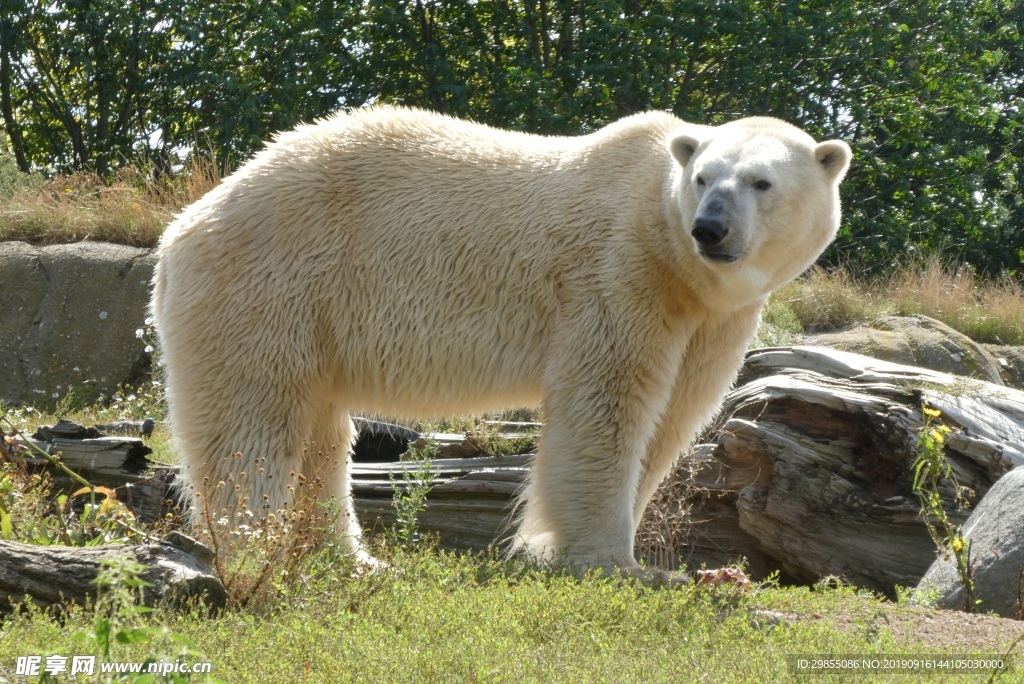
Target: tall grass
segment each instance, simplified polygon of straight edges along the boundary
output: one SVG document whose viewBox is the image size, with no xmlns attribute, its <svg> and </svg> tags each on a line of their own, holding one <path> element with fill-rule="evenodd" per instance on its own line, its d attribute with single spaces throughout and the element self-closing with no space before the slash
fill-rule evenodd
<svg viewBox="0 0 1024 684">
<path fill-rule="evenodd" d="M 941 321 L 978 342 L 1014 345 L 1024 345 L 1024 283 L 1008 277 L 992 280 L 981 278 L 969 266 L 945 261 L 938 255 L 900 265 L 888 274 L 868 277 L 855 275 L 850 267 L 840 267 L 828 270 L 817 266 L 804 276 L 781 289 L 773 297 L 773 304 L 789 307 L 805 332 L 835 330 L 885 315 L 924 315 Z"/>
<path fill-rule="evenodd" d="M 219 183 L 223 174 L 215 162 L 197 155 L 185 170 L 174 177 L 156 180 L 150 169 L 125 167 L 112 178 L 104 179 L 93 173 L 83 172 L 65 176 L 56 176 L 41 182 L 26 183 L 13 189 L 10 196 L 0 201 L 0 240 L 21 240 L 37 244 L 56 244 L 87 240 L 111 242 L 140 247 L 154 247 L 174 213 L 196 200 Z"/>
</svg>

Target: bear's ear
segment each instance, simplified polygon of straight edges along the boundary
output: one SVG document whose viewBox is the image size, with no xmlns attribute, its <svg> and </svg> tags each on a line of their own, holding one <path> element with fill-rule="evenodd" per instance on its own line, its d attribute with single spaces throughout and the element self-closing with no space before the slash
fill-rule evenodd
<svg viewBox="0 0 1024 684">
<path fill-rule="evenodd" d="M 681 134 L 671 140 L 670 145 L 670 151 L 674 158 L 684 167 L 689 163 L 700 144 L 700 140 L 689 134 Z"/>
<path fill-rule="evenodd" d="M 852 155 L 849 147 L 845 142 L 838 140 L 832 140 L 819 143 L 815 149 L 815 158 L 823 167 L 829 180 L 835 184 L 841 181 L 849 165 Z"/>
</svg>

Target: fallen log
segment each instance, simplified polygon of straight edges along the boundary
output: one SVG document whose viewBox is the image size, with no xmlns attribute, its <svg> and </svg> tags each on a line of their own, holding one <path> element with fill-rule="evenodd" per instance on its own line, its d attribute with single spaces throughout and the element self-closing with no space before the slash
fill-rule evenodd
<svg viewBox="0 0 1024 684">
<path fill-rule="evenodd" d="M 972 489 L 971 504 L 977 503 L 999 477 L 1024 461 L 1024 393 L 1006 387 L 822 348 L 795 347 L 752 351 L 712 430 L 662 487 L 645 516 L 637 542 L 639 554 L 658 566 L 719 566 L 744 557 L 751 575 L 759 578 L 778 571 L 783 580 L 809 584 L 827 575 L 838 575 L 858 586 L 892 594 L 896 585 L 915 585 L 935 558 L 935 547 L 919 514 L 919 502 L 912 488 L 916 445 L 926 405 L 941 411 L 933 422 L 951 427 L 944 450 L 959 483 Z M 445 548 L 483 549 L 509 536 L 514 503 L 531 459 L 530 455 L 433 460 L 434 481 L 417 524 L 421 530 L 437 534 Z M 378 532 L 395 523 L 394 490 L 407 488 L 404 472 L 415 481 L 420 464 L 413 462 L 357 463 L 352 466 L 353 497 L 364 527 Z M 126 485 L 135 511 L 164 511 L 174 468 L 136 475 Z M 961 523 L 970 512 L 956 509 L 952 487 L 941 491 L 950 519 Z"/>
<path fill-rule="evenodd" d="M 141 591 L 142 603 L 149 606 L 164 605 L 180 607 L 199 600 L 211 611 L 219 610 L 227 603 L 227 591 L 208 566 L 212 556 L 208 549 L 177 533 L 172 533 L 163 542 L 140 545 L 124 545 L 112 544 L 93 547 L 42 546 L 0 540 L 0 611 L 6 612 L 15 608 L 29 596 L 38 607 L 65 607 L 72 603 L 82 604 L 97 595 L 96 581 L 104 564 L 131 561 L 142 566 L 140 577 L 147 585 Z"/>
<path fill-rule="evenodd" d="M 484 549 L 500 537 L 509 525 L 512 499 L 520 487 L 528 467 L 529 455 L 513 456 L 481 456 L 469 458 L 438 458 L 431 462 L 432 490 L 428 497 L 429 506 L 418 518 L 420 530 L 437 535 L 446 548 Z M 142 450 L 142 439 L 126 437 L 88 437 L 77 439 L 47 433 L 48 441 L 31 438 L 30 443 L 52 455 L 59 454 L 62 464 L 94 485 L 112 487 L 118 500 L 125 504 L 141 522 L 151 522 L 169 515 L 178 516 L 184 505 L 174 484 L 180 467 L 151 461 Z M 402 493 L 410 486 L 403 473 L 414 475 L 421 467 L 418 462 L 373 463 L 372 459 L 391 446 L 381 446 L 378 438 L 368 459 L 357 456 L 352 465 L 352 489 L 357 511 L 364 526 L 381 532 L 396 522 L 393 500 L 395 489 Z M 25 450 L 21 456 L 30 467 L 47 470 L 53 476 L 55 489 L 76 490 L 80 485 L 56 469 L 42 457 Z M 450 452 L 477 452 L 474 445 L 460 446 L 455 435 L 440 435 L 439 443 Z M 408 444 L 410 434 L 406 431 L 394 433 Z M 377 423 L 372 436 L 379 438 L 382 429 Z"/>
<path fill-rule="evenodd" d="M 433 460 L 430 467 L 432 478 L 426 509 L 418 515 L 417 526 L 421 531 L 436 535 L 443 547 L 481 550 L 500 542 L 510 533 L 514 496 L 521 489 L 532 455 L 516 455 Z M 378 531 L 386 529 L 395 523 L 397 518 L 393 505 L 394 491 L 405 492 L 410 486 L 403 473 L 415 481 L 422 465 L 413 461 L 385 464 L 352 464 L 352 487 L 357 513 L 364 527 Z"/>
<path fill-rule="evenodd" d="M 138 437 L 72 437 L 67 429 L 62 434 L 40 429 L 27 443 L 51 456 L 58 457 L 62 465 L 94 486 L 113 489 L 118 500 L 126 504 L 141 522 L 152 522 L 169 514 L 176 515 L 181 507 L 174 485 L 178 467 L 154 461 L 148 457 L 152 450 Z M 62 470 L 54 467 L 51 461 L 31 450 L 19 440 L 5 446 L 10 449 L 18 448 L 19 456 L 30 469 L 43 470 L 49 473 L 56 491 L 71 491 L 79 489 L 82 485 Z"/>
<path fill-rule="evenodd" d="M 918 437 L 924 421 L 923 405 L 941 411 L 931 424 L 951 427 L 944 453 L 958 482 L 972 491 L 968 498 L 973 507 L 1002 475 L 1024 462 L 1024 393 L 1006 387 L 820 348 L 797 347 L 752 351 L 735 390 L 728 395 L 709 443 L 695 450 L 698 468 L 690 500 L 675 506 L 689 509 L 692 525 L 680 527 L 674 543 L 676 561 L 714 566 L 745 556 L 755 577 L 778 571 L 784 579 L 806 583 L 837 574 L 857 586 L 892 594 L 896 585 L 914 586 L 936 557 L 935 547 L 919 514 L 920 503 L 912 487 Z M 940 493 L 951 521 L 962 524 L 970 511 L 957 509 L 949 483 Z"/>
</svg>

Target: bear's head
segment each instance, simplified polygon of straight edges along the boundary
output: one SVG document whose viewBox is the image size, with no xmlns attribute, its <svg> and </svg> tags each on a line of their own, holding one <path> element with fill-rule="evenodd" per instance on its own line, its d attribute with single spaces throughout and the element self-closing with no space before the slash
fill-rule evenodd
<svg viewBox="0 0 1024 684">
<path fill-rule="evenodd" d="M 670 140 L 670 151 L 681 168 L 676 195 L 685 233 L 701 267 L 714 282 L 728 290 L 730 301 L 759 298 L 803 272 L 835 237 L 840 217 L 838 186 L 850 163 L 851 151 L 844 141 L 816 142 L 800 129 L 776 119 L 755 116 L 716 127 L 693 127 Z"/>
</svg>

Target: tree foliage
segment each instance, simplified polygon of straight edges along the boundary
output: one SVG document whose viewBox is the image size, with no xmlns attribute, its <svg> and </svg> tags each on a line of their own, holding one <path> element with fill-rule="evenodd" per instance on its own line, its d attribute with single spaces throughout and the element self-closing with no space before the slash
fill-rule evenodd
<svg viewBox="0 0 1024 684">
<path fill-rule="evenodd" d="M 4 129 L 20 168 L 54 172 L 86 168 L 106 174 L 119 165 L 147 158 L 159 172 L 185 153 L 209 153 L 236 165 L 273 133 L 340 108 L 387 102 L 421 106 L 504 127 L 550 134 L 584 133 L 631 112 L 667 109 L 686 119 L 713 124 L 748 115 L 770 115 L 789 120 L 818 137 L 842 137 L 855 148 L 855 164 L 843 189 L 846 212 L 842 234 L 827 258 L 882 266 L 909 252 L 942 250 L 989 272 L 1020 272 L 1024 265 L 1024 201 L 1020 198 L 1024 149 L 1024 5 L 1014 0 L 911 0 L 827 2 L 823 0 L 593 0 L 298 0 L 199 2 L 195 0 L 0 0 L 0 89 Z"/>
</svg>

